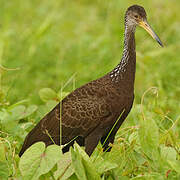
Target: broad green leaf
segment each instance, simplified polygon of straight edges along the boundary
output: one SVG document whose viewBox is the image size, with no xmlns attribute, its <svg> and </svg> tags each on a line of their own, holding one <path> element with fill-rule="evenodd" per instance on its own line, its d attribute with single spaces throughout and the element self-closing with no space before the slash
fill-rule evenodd
<svg viewBox="0 0 180 180">
<path fill-rule="evenodd" d="M 122 175 L 122 171 L 120 169 L 117 168 L 112 170 L 113 171 L 113 175 L 115 180 L 117 179 L 118 180 L 129 180 L 129 177 L 125 176 Z"/>
<path fill-rule="evenodd" d="M 24 114 L 22 118 L 28 117 L 29 116 L 35 112 L 38 108 L 36 105 L 32 105 L 28 107 L 27 107 Z"/>
<path fill-rule="evenodd" d="M 74 150 L 80 154 L 82 158 L 89 162 L 91 162 L 91 160 L 87 153 L 81 148 L 83 147 L 80 147 L 75 141 L 74 146 Z"/>
<path fill-rule="evenodd" d="M 68 180 L 79 180 L 76 175 L 75 172 L 73 175 L 68 178 Z"/>
<path fill-rule="evenodd" d="M 19 132 L 19 128 L 21 128 L 20 126 L 22 125 L 18 124 L 19 120 L 28 116 L 29 114 L 30 116 L 29 112 L 26 112 L 25 106 L 20 105 L 22 106 L 17 106 L 12 109 L 9 112 L 7 111 L 0 112 L 0 119 L 2 124 L 3 130 L 4 130 L 15 135 L 16 133 L 16 135 L 20 134 Z M 31 112 L 32 114 L 32 111 Z"/>
<path fill-rule="evenodd" d="M 78 178 L 79 179 L 88 180 L 86 176 L 85 170 L 82 162 L 82 156 L 78 153 L 80 152 L 76 151 L 71 147 L 71 152 L 72 162 L 73 168 L 74 166 L 75 173 Z"/>
<path fill-rule="evenodd" d="M 92 179 L 99 180 L 100 180 L 100 174 L 98 174 L 97 170 L 93 164 L 89 157 L 83 149 L 76 143 L 74 145 L 75 152 L 79 154 L 82 158 L 82 163 L 84 167 L 87 177 L 88 180 L 94 180 Z"/>
<path fill-rule="evenodd" d="M 24 129 L 25 130 L 30 127 L 34 125 L 33 124 L 32 122 L 28 122 L 24 123 L 19 123 L 18 126 L 20 126 L 21 130 L 22 128 L 25 133 Z"/>
<path fill-rule="evenodd" d="M 139 137 L 141 145 L 141 147 L 146 154 L 147 155 L 151 158 L 157 158 L 158 153 L 157 149 L 159 144 L 159 133 L 158 128 L 154 120 L 149 118 L 145 119 L 147 120 L 141 120 L 140 122 Z"/>
<path fill-rule="evenodd" d="M 57 98 L 57 93 L 53 90 L 50 88 L 44 88 L 39 91 L 39 95 L 42 101 L 46 102 L 50 100 L 57 100 L 58 96 Z"/>
<path fill-rule="evenodd" d="M 174 161 L 176 160 L 177 153 L 174 148 L 171 147 L 161 146 L 160 150 L 161 148 L 161 155 L 163 159 Z"/>
<path fill-rule="evenodd" d="M 114 163 L 118 165 L 118 170 L 121 171 L 122 171 L 124 166 L 125 166 L 127 160 L 126 156 L 125 152 L 126 153 L 124 149 L 124 146 L 123 146 L 119 144 L 114 144 L 112 148 L 110 153 L 108 153 L 108 158 L 107 158 L 109 162 L 110 162 Z"/>
<path fill-rule="evenodd" d="M 13 109 L 12 107 L 7 109 L 4 109 L 4 110 L 0 112 L 0 120 L 2 124 L 3 129 L 7 130 L 6 131 L 14 134 L 14 133 L 18 134 L 18 132 L 17 128 L 19 120 L 27 117 L 33 113 L 37 110 L 37 106 L 33 105 L 32 105 L 27 108 L 25 106 L 21 105 L 16 105 L 18 106 L 13 106 Z"/>
<path fill-rule="evenodd" d="M 83 165 L 85 169 L 87 177 L 87 180 L 101 180 L 100 175 L 100 173 L 99 175 L 96 169 L 94 165 L 93 167 L 93 164 L 89 162 L 84 159 L 82 159 Z"/>
<path fill-rule="evenodd" d="M 113 180 L 115 179 L 111 176 L 109 176 L 106 178 L 106 180 Z M 105 180 L 105 177 L 104 179 L 104 180 Z M 103 179 L 102 179 L 102 180 L 103 180 Z"/>
<path fill-rule="evenodd" d="M 8 179 L 9 173 L 7 162 L 1 162 L 0 160 L 0 179 L 4 180 Z"/>
<path fill-rule="evenodd" d="M 25 100 L 18 101 L 18 102 L 14 104 L 9 106 L 8 109 L 9 110 L 10 110 L 16 107 L 17 106 L 27 103 L 29 100 L 27 99 L 23 99 Z"/>
<path fill-rule="evenodd" d="M 21 158 L 19 164 L 19 168 L 25 180 L 26 179 L 38 179 L 41 175 L 49 172 L 60 159 L 61 157 L 61 150 L 59 146 L 55 145 L 51 145 L 46 148 L 45 149 L 45 145 L 43 142 L 39 142 L 34 144 L 29 148 L 27 149 Z"/>
<path fill-rule="evenodd" d="M 7 110 L 1 111 L 0 120 L 2 124 L 3 129 L 7 131 L 8 132 L 12 133 L 14 129 L 17 125 L 19 120 L 20 120 L 23 115 L 25 111 L 25 106 L 21 105 L 17 106 L 16 106 L 12 109 L 8 111 Z"/>
<path fill-rule="evenodd" d="M 13 107 L 15 108 L 9 110 L 9 111 L 7 110 L 1 111 L 1 114 L 0 119 L 3 125 L 4 124 L 12 122 L 13 124 L 13 122 L 18 120 L 21 119 L 21 118 L 25 112 L 25 108 L 26 110 L 25 106 L 21 105 L 17 106 Z"/>
<path fill-rule="evenodd" d="M 147 161 L 145 156 L 141 153 L 134 151 L 133 153 L 135 159 L 136 157 L 136 163 L 139 167 L 140 166 L 145 163 L 147 162 L 145 161 Z"/>
<path fill-rule="evenodd" d="M 46 105 L 42 105 L 38 107 L 38 115 L 40 119 L 39 120 L 42 118 L 55 107 L 58 103 L 59 102 L 52 100 L 50 100 L 46 102 Z"/>
<path fill-rule="evenodd" d="M 48 111 L 54 108 L 58 103 L 58 102 L 53 100 L 49 100 L 46 104 L 46 107 Z"/>
<path fill-rule="evenodd" d="M 104 174 L 103 173 L 115 168 L 119 167 L 118 166 L 117 164 L 110 162 L 104 159 L 100 156 L 97 156 L 99 157 L 95 160 L 94 164 L 98 173 L 100 174 Z"/>
<path fill-rule="evenodd" d="M 8 115 L 13 116 L 15 117 L 13 118 L 18 120 L 22 119 L 25 113 L 26 107 L 23 105 L 18 105 L 20 106 L 16 106 L 10 110 L 10 114 Z"/>
<path fill-rule="evenodd" d="M 63 154 L 60 160 L 57 164 L 57 170 L 54 174 L 55 179 L 59 179 L 58 178 L 62 180 L 65 180 L 72 176 L 72 175 L 74 172 L 74 170 L 72 166 L 71 156 L 70 152 L 66 152 L 68 153 Z"/>
</svg>

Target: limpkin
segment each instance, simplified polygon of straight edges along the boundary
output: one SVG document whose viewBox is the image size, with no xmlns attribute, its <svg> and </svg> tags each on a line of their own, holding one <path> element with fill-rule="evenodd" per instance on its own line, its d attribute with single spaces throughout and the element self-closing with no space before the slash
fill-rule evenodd
<svg viewBox="0 0 180 180">
<path fill-rule="evenodd" d="M 75 137 L 78 144 L 85 147 L 86 153 L 90 156 L 100 140 L 104 150 L 110 151 L 109 143 L 113 143 L 116 133 L 132 108 L 134 97 L 134 85 L 136 65 L 135 35 L 136 26 L 138 25 L 142 27 L 162 46 L 163 46 L 159 38 L 148 24 L 144 8 L 138 5 L 133 5 L 126 10 L 125 17 L 125 33 L 124 48 L 121 61 L 113 70 L 102 77 L 96 80 L 90 82 L 73 91 L 73 92 L 66 97 L 33 128 L 27 136 L 19 154 L 21 156 L 27 148 L 28 148 L 33 144 L 39 141 L 43 141 L 47 146 L 55 143 L 60 146 L 60 126 L 61 128 L 61 140 L 62 144 L 66 144 L 70 142 L 68 145 L 63 148 L 63 152 L 67 152 L 73 144 L 73 140 Z M 60 108 L 61 110 L 61 127 L 60 124 Z M 118 118 L 123 111 L 123 113 L 117 123 Z M 112 134 L 109 134 L 110 130 Z M 114 127 L 112 131 L 112 127 Z"/>
</svg>

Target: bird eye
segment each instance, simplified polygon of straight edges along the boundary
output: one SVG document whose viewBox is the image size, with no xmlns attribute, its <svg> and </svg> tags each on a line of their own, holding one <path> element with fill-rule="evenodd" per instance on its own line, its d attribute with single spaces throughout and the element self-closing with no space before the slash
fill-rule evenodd
<svg viewBox="0 0 180 180">
<path fill-rule="evenodd" d="M 138 18 L 138 15 L 133 16 L 136 18 Z"/>
</svg>

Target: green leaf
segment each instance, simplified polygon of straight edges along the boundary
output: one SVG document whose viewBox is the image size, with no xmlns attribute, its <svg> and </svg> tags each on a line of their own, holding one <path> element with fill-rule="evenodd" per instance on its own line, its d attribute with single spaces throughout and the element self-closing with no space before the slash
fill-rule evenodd
<svg viewBox="0 0 180 180">
<path fill-rule="evenodd" d="M 24 105 L 18 105 L 20 106 L 15 106 L 15 107 L 11 109 L 9 113 L 11 113 L 9 115 L 14 117 L 14 119 L 19 120 L 20 118 L 21 120 L 23 116 L 24 116 L 26 108 Z"/>
<path fill-rule="evenodd" d="M 138 132 L 136 131 L 132 133 L 131 133 L 128 139 L 130 143 L 131 143 L 136 140 L 138 139 Z"/>
<path fill-rule="evenodd" d="M 79 154 L 79 155 L 82 159 L 82 163 L 84 167 L 86 174 L 88 180 L 94 180 L 92 179 L 98 180 L 102 179 L 100 178 L 100 174 L 98 174 L 97 170 L 93 164 L 91 160 L 84 150 L 76 143 L 74 145 L 74 149 L 77 154 Z"/>
<path fill-rule="evenodd" d="M 123 173 L 121 172 L 125 169 L 124 168 L 126 165 L 128 153 L 126 155 L 126 151 L 124 149 L 124 145 L 120 144 L 114 144 L 112 148 L 110 153 L 106 154 L 108 155 L 107 158 L 108 161 L 114 163 L 118 165 L 118 168 L 114 169 L 117 173 L 118 170 L 118 174 Z"/>
<path fill-rule="evenodd" d="M 145 174 L 136 176 L 136 177 L 130 179 L 135 180 L 164 180 L 164 176 L 162 174 L 156 173 L 147 173 Z"/>
<path fill-rule="evenodd" d="M 5 144 L 0 140 L 0 161 L 6 162 L 5 148 L 7 148 L 3 145 Z"/>
<path fill-rule="evenodd" d="M 80 154 L 82 158 L 89 162 L 91 162 L 91 160 L 87 153 L 81 148 L 83 147 L 80 147 L 75 141 L 74 146 L 74 150 Z"/>
<path fill-rule="evenodd" d="M 58 94 L 59 101 L 63 100 L 69 93 L 70 92 L 66 92 L 62 91 L 64 92 L 59 91 Z"/>
<path fill-rule="evenodd" d="M 3 124 L 4 124 L 14 121 L 21 119 L 21 117 L 22 117 L 24 113 L 26 108 L 24 107 L 26 106 L 20 105 L 18 106 L 16 106 L 8 111 L 8 110 L 1 111 L 1 114 L 0 119 L 2 123 Z"/>
<path fill-rule="evenodd" d="M 82 159 L 83 165 L 84 165 L 87 177 L 88 180 L 101 180 L 100 176 L 97 172 L 95 167 L 94 167 L 92 163 L 90 163 L 84 159 Z"/>
<path fill-rule="evenodd" d="M 72 162 L 71 160 L 71 156 L 70 152 L 66 152 L 68 153 L 63 154 L 60 160 L 57 165 L 57 170 L 54 174 L 55 179 L 59 179 L 58 178 L 62 180 L 65 180 L 72 176 L 73 173 L 74 175 L 74 170 L 71 163 Z"/>
<path fill-rule="evenodd" d="M 55 107 L 58 103 L 59 102 L 52 100 L 50 100 L 46 102 L 46 105 L 42 105 L 38 107 L 38 115 L 40 119 L 42 118 Z"/>
<path fill-rule="evenodd" d="M 73 175 L 68 178 L 68 180 L 79 180 L 76 175 L 75 172 Z"/>
<path fill-rule="evenodd" d="M 139 152 L 140 148 L 139 144 L 140 144 L 139 140 L 138 131 L 134 131 L 136 132 L 131 133 L 128 139 L 128 140 L 130 144 L 133 144 L 133 149 L 138 152 Z"/>
<path fill-rule="evenodd" d="M 161 155 L 163 159 L 174 161 L 176 160 L 177 153 L 174 148 L 171 147 L 161 146 L 160 150 L 161 148 Z"/>
<path fill-rule="evenodd" d="M 50 88 L 44 88 L 39 91 L 39 95 L 42 101 L 46 102 L 50 100 L 57 100 L 58 99 L 57 94 L 55 91 Z"/>
<path fill-rule="evenodd" d="M 8 110 L 10 110 L 16 107 L 17 106 L 27 103 L 29 100 L 28 99 L 24 99 L 24 100 L 19 101 L 16 103 L 8 107 Z"/>
<path fill-rule="evenodd" d="M 48 112 L 54 108 L 58 103 L 58 102 L 53 100 L 49 100 L 46 104 L 46 108 L 47 112 Z"/>
<path fill-rule="evenodd" d="M 0 160 L 0 179 L 3 179 L 1 180 L 6 179 L 4 180 L 8 179 L 9 174 L 8 167 L 7 163 L 5 162 L 1 162 Z"/>
<path fill-rule="evenodd" d="M 180 161 L 176 160 L 175 161 L 169 160 L 168 161 L 168 162 L 173 169 L 174 170 L 179 174 L 180 174 Z"/>
<path fill-rule="evenodd" d="M 115 163 L 110 162 L 104 159 L 100 156 L 98 156 L 98 157 L 94 163 L 95 166 L 97 171 L 99 174 L 103 174 L 103 173 L 118 167 L 119 166 Z"/>
<path fill-rule="evenodd" d="M 72 164 L 74 168 L 75 172 L 75 173 L 79 180 L 80 179 L 87 180 L 87 179 L 84 167 L 82 161 L 82 156 L 78 153 L 80 152 L 76 152 L 71 146 L 71 150 Z"/>
<path fill-rule="evenodd" d="M 0 116 L 0 120 L 2 124 L 3 129 L 4 129 L 8 132 L 12 133 L 14 129 L 17 126 L 18 122 L 21 118 L 25 112 L 25 106 L 21 105 L 17 106 L 16 106 L 12 109 L 11 109 L 8 111 L 4 109 L 5 110 L 1 111 Z"/>
<path fill-rule="evenodd" d="M 141 146 L 143 150 L 146 154 L 147 155 L 151 158 L 155 158 L 156 159 L 158 154 L 158 150 L 159 140 L 159 133 L 158 128 L 154 120 L 149 118 L 145 119 L 147 120 L 141 120 L 140 123 L 139 135 Z"/>
<path fill-rule="evenodd" d="M 3 129 L 8 132 L 13 134 L 15 134 L 13 133 L 18 134 L 18 124 L 19 120 L 27 117 L 33 113 L 37 110 L 37 106 L 33 105 L 32 105 L 27 108 L 25 106 L 21 105 L 16 105 L 18 106 L 13 106 L 13 108 L 4 109 L 4 110 L 0 112 L 0 120 L 2 124 Z"/>
<path fill-rule="evenodd" d="M 29 148 L 27 149 L 21 158 L 19 164 L 19 168 L 24 179 L 37 179 L 42 175 L 49 172 L 60 159 L 62 153 L 60 147 L 56 145 L 51 145 L 46 148 L 45 149 L 45 145 L 43 142 L 39 142 L 34 144 Z"/>
<path fill-rule="evenodd" d="M 17 125 L 20 126 L 20 127 L 25 133 L 26 128 L 27 130 L 28 128 L 33 126 L 33 123 L 31 122 L 27 122 L 25 123 L 21 123 Z"/>
<path fill-rule="evenodd" d="M 32 105 L 27 108 L 26 109 L 24 114 L 22 118 L 25 118 L 29 116 L 35 112 L 38 108 L 36 105 Z"/>
</svg>

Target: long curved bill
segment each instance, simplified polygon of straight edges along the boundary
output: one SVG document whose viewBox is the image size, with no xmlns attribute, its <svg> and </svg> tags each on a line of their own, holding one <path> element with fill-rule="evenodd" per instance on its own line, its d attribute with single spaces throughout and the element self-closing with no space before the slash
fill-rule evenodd
<svg viewBox="0 0 180 180">
<path fill-rule="evenodd" d="M 139 22 L 139 26 L 140 26 L 146 30 L 159 44 L 163 47 L 163 45 L 159 37 L 158 36 L 153 30 L 147 22 L 148 21 L 141 21 Z"/>
</svg>

